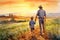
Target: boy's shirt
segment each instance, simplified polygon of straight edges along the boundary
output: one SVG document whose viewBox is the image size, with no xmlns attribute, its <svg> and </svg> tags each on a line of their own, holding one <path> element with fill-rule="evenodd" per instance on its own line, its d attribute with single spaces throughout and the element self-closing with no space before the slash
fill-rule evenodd
<svg viewBox="0 0 60 40">
<path fill-rule="evenodd" d="M 32 20 L 29 22 L 30 28 L 34 28 L 34 26 L 35 22 Z"/>
</svg>

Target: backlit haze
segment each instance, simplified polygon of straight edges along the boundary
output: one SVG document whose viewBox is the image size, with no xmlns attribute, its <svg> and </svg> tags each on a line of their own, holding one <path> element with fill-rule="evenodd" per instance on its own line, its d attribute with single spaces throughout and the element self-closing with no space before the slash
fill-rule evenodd
<svg viewBox="0 0 60 40">
<path fill-rule="evenodd" d="M 35 16 L 38 9 L 38 6 L 41 5 L 42 5 L 44 10 L 46 10 L 47 13 L 60 13 L 59 10 L 60 12 L 60 0 L 0 0 L 0 15 L 3 14 L 7 14 L 11 13 L 15 14 L 19 16 L 33 16 L 34 15 Z"/>
</svg>

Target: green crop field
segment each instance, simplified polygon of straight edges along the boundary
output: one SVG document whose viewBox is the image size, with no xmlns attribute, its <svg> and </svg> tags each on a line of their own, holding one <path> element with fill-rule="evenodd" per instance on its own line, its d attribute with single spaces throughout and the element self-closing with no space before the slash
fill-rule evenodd
<svg viewBox="0 0 60 40">
<path fill-rule="evenodd" d="M 11 39 L 18 40 L 18 36 L 21 36 L 26 32 L 30 31 L 29 24 L 29 22 L 23 22 L 19 23 L 14 23 L 4 24 L 0 24 L 0 40 L 10 40 Z M 46 31 L 52 33 L 50 34 L 54 34 L 58 36 L 60 35 L 60 19 L 47 19 L 46 22 L 45 27 Z M 38 27 L 38 21 L 35 26 L 36 27 Z"/>
</svg>

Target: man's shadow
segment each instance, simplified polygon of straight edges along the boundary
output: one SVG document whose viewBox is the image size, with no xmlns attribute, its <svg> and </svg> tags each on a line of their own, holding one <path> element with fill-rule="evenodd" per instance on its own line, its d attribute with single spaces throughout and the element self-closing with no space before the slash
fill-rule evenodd
<svg viewBox="0 0 60 40">
<path fill-rule="evenodd" d="M 34 36 L 31 36 L 31 39 L 29 40 L 36 40 L 38 39 Z"/>
</svg>

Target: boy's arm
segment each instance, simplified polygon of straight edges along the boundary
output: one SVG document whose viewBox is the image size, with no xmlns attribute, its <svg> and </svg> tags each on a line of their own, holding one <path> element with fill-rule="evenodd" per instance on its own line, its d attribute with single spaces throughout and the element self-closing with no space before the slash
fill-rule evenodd
<svg viewBox="0 0 60 40">
<path fill-rule="evenodd" d="M 31 25 L 29 21 L 29 27 Z"/>
<path fill-rule="evenodd" d="M 36 23 L 34 20 L 34 25 Z"/>
</svg>

